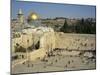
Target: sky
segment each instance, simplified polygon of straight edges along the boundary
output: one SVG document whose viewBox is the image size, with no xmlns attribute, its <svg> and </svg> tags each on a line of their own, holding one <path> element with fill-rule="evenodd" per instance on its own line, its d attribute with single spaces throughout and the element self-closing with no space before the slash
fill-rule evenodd
<svg viewBox="0 0 100 75">
<path fill-rule="evenodd" d="M 22 9 L 23 12 L 26 18 L 28 16 L 30 12 L 34 12 L 38 14 L 41 18 L 53 18 L 58 17 L 73 18 L 94 18 L 96 17 L 95 13 L 96 15 L 96 8 L 95 6 L 85 5 L 78 5 L 68 4 L 64 4 L 50 3 L 36 2 L 31 1 L 33 2 L 21 1 L 12 0 L 11 11 L 11 16 L 12 18 L 16 18 L 17 16 L 18 10 L 21 9 Z"/>
</svg>

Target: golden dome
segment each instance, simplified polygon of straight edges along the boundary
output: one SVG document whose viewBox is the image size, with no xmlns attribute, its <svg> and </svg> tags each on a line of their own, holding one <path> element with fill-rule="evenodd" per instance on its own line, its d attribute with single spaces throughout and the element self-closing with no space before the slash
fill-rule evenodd
<svg viewBox="0 0 100 75">
<path fill-rule="evenodd" d="M 38 18 L 36 14 L 34 14 L 30 17 L 34 20 L 36 20 Z"/>
<path fill-rule="evenodd" d="M 31 14 L 30 12 L 28 19 L 32 20 L 36 20 L 39 19 L 38 15 L 37 14 L 32 12 Z"/>
</svg>

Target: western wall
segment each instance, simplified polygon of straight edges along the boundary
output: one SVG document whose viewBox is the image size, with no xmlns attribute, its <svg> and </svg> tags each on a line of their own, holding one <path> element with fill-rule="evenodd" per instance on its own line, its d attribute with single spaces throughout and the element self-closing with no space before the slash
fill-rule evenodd
<svg viewBox="0 0 100 75">
<path fill-rule="evenodd" d="M 14 54 L 16 43 L 18 44 L 27 50 L 28 50 L 28 47 L 33 45 L 34 47 L 39 41 L 39 48 L 37 49 L 33 49 L 32 52 L 29 53 L 30 59 L 30 60 L 34 60 L 38 58 L 42 58 L 47 55 L 45 54 L 48 53 L 56 49 L 61 49 L 61 50 L 65 49 L 66 51 L 61 52 L 66 55 L 79 55 L 82 50 L 85 51 L 87 50 L 87 53 L 89 49 L 90 50 L 95 51 L 95 36 L 90 34 L 86 35 L 88 34 L 68 34 L 68 33 L 66 34 L 62 32 L 53 32 L 55 31 L 51 28 L 44 28 L 38 27 L 40 28 L 30 29 L 24 29 L 21 34 L 20 38 L 13 38 L 12 41 L 12 51 Z M 88 55 L 94 56 L 89 52 L 90 53 L 86 54 L 86 55 L 90 56 Z"/>
</svg>

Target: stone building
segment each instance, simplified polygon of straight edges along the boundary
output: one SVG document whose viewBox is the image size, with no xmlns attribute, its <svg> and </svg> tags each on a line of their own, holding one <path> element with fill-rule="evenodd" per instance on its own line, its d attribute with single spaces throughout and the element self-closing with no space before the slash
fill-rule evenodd
<svg viewBox="0 0 100 75">
<path fill-rule="evenodd" d="M 24 50 L 29 49 L 27 48 L 32 47 L 33 48 L 30 54 L 30 58 L 31 56 L 33 61 L 34 59 L 33 58 L 35 54 L 36 54 L 42 51 L 42 52 L 45 54 L 41 56 L 44 56 L 47 51 L 47 53 L 51 51 L 55 48 L 55 34 L 53 29 L 48 27 L 36 27 L 38 28 L 34 28 L 30 29 L 32 28 L 27 29 L 23 29 L 22 32 L 17 32 L 14 34 L 18 34 L 21 36 L 13 38 L 12 41 L 12 53 L 15 54 L 16 52 L 16 48 L 17 44 L 22 47 L 26 49 Z M 37 56 L 35 57 L 42 57 L 39 55 Z M 34 52 L 39 51 L 36 53 Z M 25 52 L 27 51 L 23 51 Z"/>
</svg>

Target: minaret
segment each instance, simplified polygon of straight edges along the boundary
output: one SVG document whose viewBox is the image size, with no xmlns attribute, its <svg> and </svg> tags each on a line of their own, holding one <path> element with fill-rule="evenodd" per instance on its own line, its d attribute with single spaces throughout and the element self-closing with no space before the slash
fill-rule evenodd
<svg viewBox="0 0 100 75">
<path fill-rule="evenodd" d="M 24 22 L 24 15 L 21 9 L 19 9 L 18 12 L 17 16 L 18 18 L 18 22 L 21 24 L 25 23 Z"/>
</svg>

